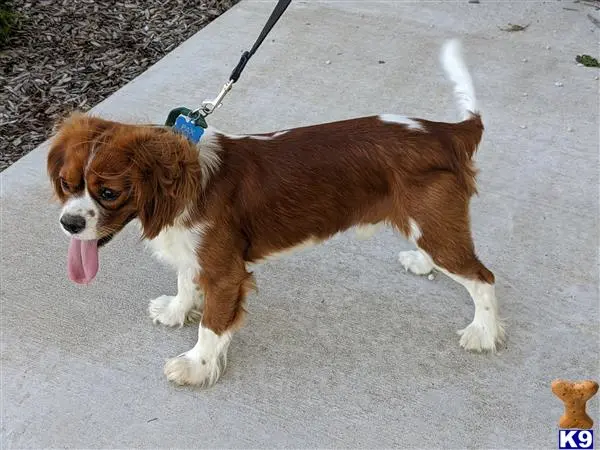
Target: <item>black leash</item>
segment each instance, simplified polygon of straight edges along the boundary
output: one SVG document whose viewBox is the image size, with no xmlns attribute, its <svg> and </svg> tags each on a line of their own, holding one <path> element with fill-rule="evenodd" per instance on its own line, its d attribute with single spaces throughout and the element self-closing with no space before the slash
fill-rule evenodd
<svg viewBox="0 0 600 450">
<path fill-rule="evenodd" d="M 184 134 L 191 140 L 197 144 L 207 126 L 205 118 L 219 107 L 224 97 L 231 89 L 234 83 L 237 82 L 240 76 L 250 59 L 255 53 L 288 7 L 292 0 L 279 0 L 256 41 L 250 51 L 244 51 L 238 63 L 230 75 L 229 80 L 223 87 L 215 99 L 202 102 L 201 106 L 194 110 L 184 107 L 179 107 L 172 110 L 169 115 L 165 124 Z"/>
<path fill-rule="evenodd" d="M 291 2 L 291 0 L 279 0 L 258 38 L 250 51 L 246 51 L 243 53 L 239 62 L 233 71 L 230 76 L 230 80 L 235 83 L 239 78 L 247 63 L 254 54 L 285 11 Z"/>
</svg>

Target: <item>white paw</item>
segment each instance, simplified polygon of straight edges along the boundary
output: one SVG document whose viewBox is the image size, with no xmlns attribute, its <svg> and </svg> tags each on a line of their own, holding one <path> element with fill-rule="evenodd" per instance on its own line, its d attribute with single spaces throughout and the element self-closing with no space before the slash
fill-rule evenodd
<svg viewBox="0 0 600 450">
<path fill-rule="evenodd" d="M 219 356 L 214 356 L 210 358 L 200 356 L 193 349 L 167 361 L 164 368 L 164 373 L 168 380 L 180 385 L 191 385 L 203 387 L 210 387 L 219 379 L 226 366 L 226 353 Z"/>
<path fill-rule="evenodd" d="M 427 275 L 433 270 L 434 266 L 422 252 L 417 250 L 407 251 L 400 252 L 398 257 L 399 261 L 405 269 L 407 271 L 409 271 L 417 275 Z"/>
<path fill-rule="evenodd" d="M 200 310 L 195 308 L 188 310 L 182 302 L 175 296 L 166 296 L 164 295 L 151 301 L 148 309 L 150 316 L 154 323 L 160 323 L 169 326 L 182 326 L 186 323 L 190 323 L 199 322 L 202 314 Z"/>
<path fill-rule="evenodd" d="M 505 332 L 503 326 L 495 321 L 489 326 L 482 322 L 476 322 L 474 321 L 464 329 L 458 331 L 457 333 L 461 336 L 460 341 L 460 346 L 470 351 L 479 352 L 483 352 L 487 351 L 496 352 L 497 348 L 505 341 Z"/>
</svg>

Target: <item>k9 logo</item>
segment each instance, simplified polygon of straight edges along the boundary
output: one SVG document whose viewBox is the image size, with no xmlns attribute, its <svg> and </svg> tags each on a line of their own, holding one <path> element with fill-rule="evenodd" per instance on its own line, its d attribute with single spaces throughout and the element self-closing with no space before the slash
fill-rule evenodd
<svg viewBox="0 0 600 450">
<path fill-rule="evenodd" d="M 559 429 L 559 449 L 585 449 L 589 450 L 593 449 L 593 430 L 565 429 Z"/>
</svg>

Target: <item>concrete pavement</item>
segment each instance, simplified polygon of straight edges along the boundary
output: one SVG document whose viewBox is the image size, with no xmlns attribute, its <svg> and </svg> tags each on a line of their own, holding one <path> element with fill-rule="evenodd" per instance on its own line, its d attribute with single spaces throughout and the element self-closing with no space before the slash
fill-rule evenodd
<svg viewBox="0 0 600 450">
<path fill-rule="evenodd" d="M 67 240 L 57 227 L 58 206 L 53 204 L 45 169 L 46 143 L 1 174 L 2 413 L 1 442 L 3 448 L 283 448 L 557 448 L 556 424 L 563 407 L 549 389 L 553 378 L 597 378 L 599 358 L 598 225 L 598 70 L 575 65 L 575 54 L 587 53 L 597 57 L 599 31 L 585 16 L 599 14 L 586 4 L 566 2 L 487 2 L 472 4 L 465 2 L 293 2 L 210 123 L 230 133 L 260 132 L 375 113 L 389 112 L 438 120 L 457 120 L 456 108 L 437 58 L 444 39 L 460 36 L 487 127 L 478 160 L 480 196 L 473 201 L 472 220 L 479 256 L 495 274 L 501 311 L 508 321 L 508 347 L 496 356 L 470 354 L 460 349 L 455 331 L 472 321 L 473 305 L 464 288 L 439 274 L 433 281 L 403 273 L 396 254 L 411 247 L 389 229 L 364 242 L 348 233 L 315 248 L 256 269 L 260 293 L 250 297 L 248 322 L 231 343 L 228 370 L 217 385 L 206 391 L 168 385 L 161 372 L 164 360 L 190 348 L 196 341 L 196 328 L 168 329 L 152 324 L 146 313 L 148 300 L 176 289 L 175 275 L 150 256 L 139 243 L 133 227 L 128 228 L 101 252 L 101 273 L 89 287 L 73 286 L 65 274 Z M 217 93 L 243 51 L 252 45 L 275 2 L 243 1 L 93 110 L 106 118 L 137 122 L 163 122 L 171 106 L 193 106 Z M 531 24 L 524 33 L 499 30 L 508 23 Z M 598 423 L 598 396 L 588 406 Z"/>
</svg>

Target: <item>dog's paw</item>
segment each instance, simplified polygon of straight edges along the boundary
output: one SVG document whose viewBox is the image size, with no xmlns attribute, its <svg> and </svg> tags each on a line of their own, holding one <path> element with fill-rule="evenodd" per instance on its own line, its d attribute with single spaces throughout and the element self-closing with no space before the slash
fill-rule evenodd
<svg viewBox="0 0 600 450">
<path fill-rule="evenodd" d="M 202 314 L 200 310 L 195 307 L 187 311 L 182 302 L 175 296 L 161 296 L 151 301 L 148 308 L 149 314 L 154 323 L 160 323 L 169 326 L 178 326 L 180 327 L 187 323 L 195 323 L 200 321 Z"/>
<path fill-rule="evenodd" d="M 179 385 L 190 385 L 202 387 L 210 387 L 219 379 L 226 366 L 226 357 L 222 355 L 208 358 L 206 357 L 198 356 L 194 350 L 191 350 L 167 361 L 164 368 L 164 373 L 168 380 Z"/>
<path fill-rule="evenodd" d="M 490 352 L 495 353 L 505 340 L 505 331 L 503 325 L 495 320 L 495 323 L 488 325 L 474 321 L 467 327 L 457 332 L 460 336 L 460 346 L 469 351 L 478 352 Z"/>
<path fill-rule="evenodd" d="M 399 253 L 398 259 L 406 271 L 409 271 L 417 275 L 426 275 L 430 273 L 434 268 L 433 264 L 426 257 L 422 252 L 418 250 L 412 251 L 404 251 Z"/>
</svg>

